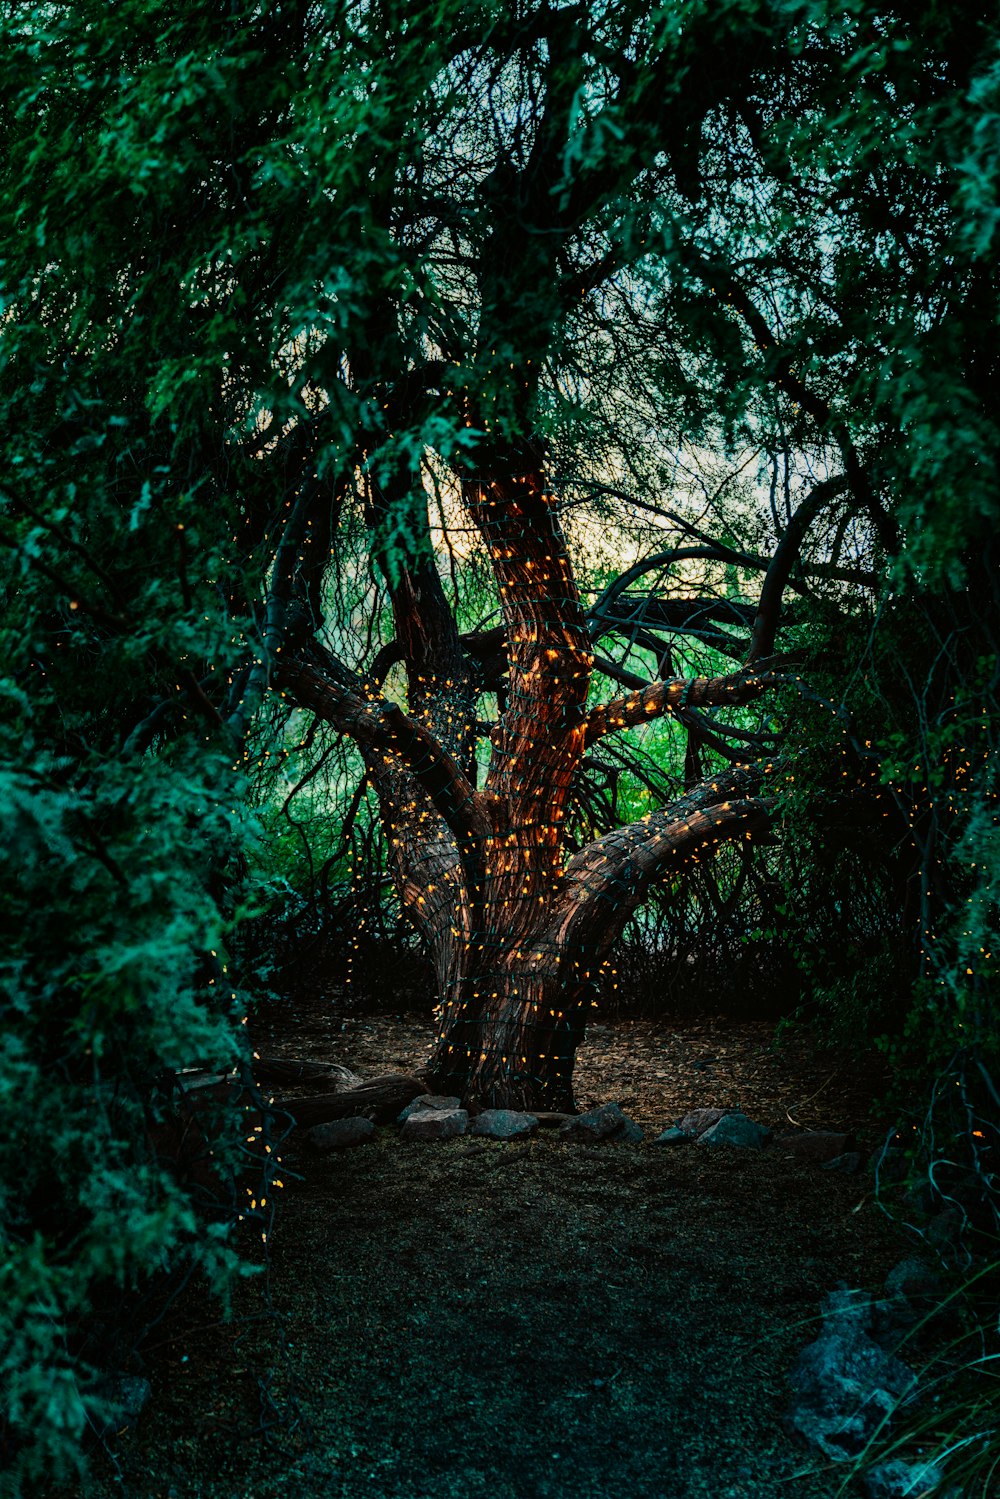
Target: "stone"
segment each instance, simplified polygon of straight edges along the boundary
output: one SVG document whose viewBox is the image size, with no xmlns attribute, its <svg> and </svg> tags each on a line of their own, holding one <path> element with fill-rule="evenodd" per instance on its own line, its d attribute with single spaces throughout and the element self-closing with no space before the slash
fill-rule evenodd
<svg viewBox="0 0 1000 1499">
<path fill-rule="evenodd" d="M 655 1145 L 673 1146 L 688 1143 L 695 1137 L 679 1126 L 669 1126 L 651 1142 Z"/>
<path fill-rule="evenodd" d="M 152 1389 L 149 1381 L 140 1376 L 118 1373 L 102 1375 L 97 1384 L 96 1391 L 109 1405 L 108 1413 L 103 1421 L 97 1420 L 96 1427 L 100 1435 L 107 1437 L 135 1425 L 151 1397 Z"/>
<path fill-rule="evenodd" d="M 905 1181 L 910 1171 L 910 1164 L 906 1151 L 899 1146 L 884 1145 L 876 1148 L 868 1162 L 868 1170 L 875 1175 L 879 1186 L 895 1185 Z"/>
<path fill-rule="evenodd" d="M 697 1138 L 720 1121 L 726 1115 L 734 1111 L 730 1109 L 725 1109 L 704 1107 L 691 1111 L 681 1119 L 679 1126 L 689 1136 Z"/>
<path fill-rule="evenodd" d="M 959 1246 L 968 1220 L 963 1210 L 959 1207 L 950 1207 L 936 1214 L 924 1228 L 924 1237 L 927 1245 L 936 1251 L 942 1259 L 949 1260 Z"/>
<path fill-rule="evenodd" d="M 466 1110 L 459 1108 L 444 1109 L 435 1108 L 411 1112 L 403 1124 L 401 1139 L 408 1141 L 429 1141 L 442 1140 L 466 1134 L 469 1116 Z"/>
<path fill-rule="evenodd" d="M 528 1113 L 502 1109 L 483 1110 L 473 1121 L 470 1134 L 503 1140 L 531 1135 L 538 1127 L 538 1118 Z"/>
<path fill-rule="evenodd" d="M 321 1151 L 334 1151 L 353 1147 L 372 1139 L 376 1133 L 376 1126 L 368 1119 L 361 1117 L 350 1117 L 343 1119 L 330 1121 L 314 1126 L 305 1132 L 304 1139 L 313 1149 Z"/>
<path fill-rule="evenodd" d="M 851 1151 L 835 1157 L 823 1163 L 819 1168 L 824 1171 L 849 1175 L 857 1175 L 862 1169 L 863 1159 L 861 1153 L 856 1151 Z"/>
<path fill-rule="evenodd" d="M 582 1143 L 592 1143 L 605 1139 L 635 1139 L 634 1131 L 640 1128 L 622 1112 L 618 1104 L 611 1102 L 593 1108 L 563 1124 L 558 1131 L 558 1137 Z M 642 1138 L 641 1131 L 638 1138 Z"/>
<path fill-rule="evenodd" d="M 885 1281 L 885 1295 L 890 1298 L 901 1298 L 913 1301 L 935 1296 L 940 1290 L 942 1284 L 940 1276 L 935 1273 L 925 1261 L 916 1256 L 909 1256 L 896 1265 L 888 1274 Z"/>
<path fill-rule="evenodd" d="M 904 1192 L 901 1201 L 902 1207 L 911 1218 L 929 1219 L 939 1207 L 940 1197 L 930 1182 L 925 1180 L 916 1182 Z"/>
<path fill-rule="evenodd" d="M 807 1130 L 800 1132 L 782 1134 L 776 1143 L 798 1160 L 822 1165 L 853 1150 L 856 1142 L 851 1134 L 817 1130 Z"/>
<path fill-rule="evenodd" d="M 399 1114 L 397 1122 L 402 1125 L 414 1112 L 439 1111 L 448 1111 L 460 1108 L 461 1101 L 458 1097 L 438 1095 L 421 1095 L 414 1099 Z"/>
<path fill-rule="evenodd" d="M 828 1295 L 822 1310 L 823 1328 L 818 1338 L 803 1350 L 789 1379 L 796 1398 L 785 1419 L 788 1428 L 833 1461 L 844 1461 L 857 1456 L 915 1389 L 916 1377 L 907 1365 L 881 1348 L 872 1336 L 872 1306 L 863 1293 L 842 1286 Z"/>
<path fill-rule="evenodd" d="M 916 1499 L 929 1491 L 937 1489 L 944 1477 L 942 1470 L 934 1463 L 926 1462 L 910 1463 L 896 1459 L 879 1464 L 868 1470 L 862 1477 L 862 1487 L 867 1499 Z"/>
<path fill-rule="evenodd" d="M 639 1124 L 628 1116 L 624 1116 L 625 1122 L 619 1131 L 613 1138 L 620 1141 L 633 1144 L 640 1143 L 644 1140 L 645 1132 Z"/>
<path fill-rule="evenodd" d="M 939 1327 L 947 1318 L 949 1309 L 946 1299 L 942 1302 L 942 1281 L 926 1262 L 916 1256 L 910 1256 L 895 1266 L 886 1277 L 883 1298 L 874 1306 L 873 1335 L 889 1352 L 897 1351 L 905 1343 L 913 1343 L 924 1327 Z"/>
<path fill-rule="evenodd" d="M 122 1407 L 122 1418 L 131 1425 L 135 1423 L 152 1396 L 151 1382 L 141 1376 L 123 1375 L 118 1381 L 117 1397 Z"/>
<path fill-rule="evenodd" d="M 698 1137 L 698 1143 L 710 1147 L 727 1146 L 743 1148 L 760 1149 L 771 1140 L 772 1132 L 739 1113 L 729 1113 Z"/>
</svg>

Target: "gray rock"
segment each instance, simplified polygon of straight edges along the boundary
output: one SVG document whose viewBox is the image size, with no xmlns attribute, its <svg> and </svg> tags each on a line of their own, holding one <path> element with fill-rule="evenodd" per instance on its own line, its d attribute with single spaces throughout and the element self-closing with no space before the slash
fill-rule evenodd
<svg viewBox="0 0 1000 1499">
<path fill-rule="evenodd" d="M 926 1243 L 945 1259 L 949 1259 L 954 1250 L 959 1246 L 968 1219 L 960 1207 L 950 1207 L 936 1214 L 925 1227 L 924 1236 Z"/>
<path fill-rule="evenodd" d="M 663 1130 L 661 1134 L 656 1137 L 652 1143 L 658 1145 L 672 1146 L 689 1143 L 694 1136 L 679 1126 L 670 1126 Z"/>
<path fill-rule="evenodd" d="M 645 1132 L 639 1124 L 628 1116 L 625 1116 L 625 1123 L 613 1138 L 628 1143 L 641 1143 L 645 1136 Z"/>
<path fill-rule="evenodd" d="M 806 1130 L 795 1133 L 787 1133 L 780 1136 L 776 1143 L 797 1159 L 822 1165 L 854 1149 L 856 1143 L 853 1136 L 848 1133 L 814 1130 Z"/>
<path fill-rule="evenodd" d="M 494 1109 L 481 1112 L 472 1123 L 471 1134 L 502 1140 L 530 1135 L 538 1128 L 538 1118 L 528 1113 L 502 1109 Z"/>
<path fill-rule="evenodd" d="M 848 1175 L 856 1175 L 862 1170 L 862 1154 L 857 1151 L 850 1151 L 822 1163 L 820 1169 L 824 1171 Z"/>
<path fill-rule="evenodd" d="M 152 1391 L 149 1381 L 140 1376 L 121 1373 L 102 1375 L 96 1386 L 96 1393 L 109 1405 L 105 1420 L 96 1422 L 98 1433 L 104 1437 L 135 1425 L 151 1397 Z"/>
<path fill-rule="evenodd" d="M 868 1170 L 875 1175 L 879 1186 L 895 1185 L 905 1180 L 910 1170 L 910 1164 L 905 1151 L 901 1147 L 893 1145 L 878 1146 L 868 1160 Z"/>
<path fill-rule="evenodd" d="M 605 1139 L 620 1139 L 633 1140 L 637 1138 L 634 1132 L 640 1128 L 623 1113 L 618 1104 L 612 1102 L 597 1106 L 563 1124 L 557 1132 L 560 1138 L 581 1143 L 592 1143 Z M 643 1138 L 640 1130 L 638 1138 Z"/>
<path fill-rule="evenodd" d="M 697 1138 L 699 1143 L 706 1146 L 728 1146 L 744 1148 L 760 1149 L 772 1138 L 772 1132 L 737 1112 L 726 1115 Z"/>
<path fill-rule="evenodd" d="M 785 1419 L 791 1430 L 835 1461 L 844 1461 L 860 1453 L 874 1434 L 908 1398 L 917 1380 L 912 1370 L 898 1359 L 886 1353 L 872 1337 L 872 1307 L 863 1294 L 843 1287 L 829 1294 L 823 1308 L 823 1329 L 818 1338 L 803 1350 L 789 1380 L 796 1398 Z"/>
<path fill-rule="evenodd" d="M 941 1484 L 944 1477 L 942 1470 L 935 1464 L 927 1462 L 911 1464 L 899 1459 L 895 1459 L 878 1465 L 867 1471 L 862 1478 L 862 1487 L 868 1499 L 914 1499 Z"/>
<path fill-rule="evenodd" d="M 115 1397 L 121 1407 L 123 1420 L 133 1425 L 151 1398 L 152 1390 L 149 1381 L 140 1376 L 130 1375 L 122 1375 L 117 1381 Z"/>
<path fill-rule="evenodd" d="M 910 1256 L 900 1262 L 888 1274 L 885 1281 L 885 1293 L 887 1297 L 914 1300 L 935 1296 L 942 1284 L 940 1276 L 935 1273 L 925 1261 L 915 1256 Z"/>
<path fill-rule="evenodd" d="M 883 1299 L 874 1305 L 873 1336 L 890 1352 L 898 1351 L 905 1342 L 912 1344 L 924 1329 L 940 1328 L 949 1315 L 948 1300 L 942 1300 L 943 1281 L 922 1259 L 911 1255 L 894 1267 L 886 1277 Z"/>
<path fill-rule="evenodd" d="M 681 1119 L 679 1126 L 689 1136 L 697 1138 L 720 1121 L 725 1115 L 735 1112 L 730 1109 L 710 1108 L 706 1107 L 691 1111 Z"/>
<path fill-rule="evenodd" d="M 414 1112 L 441 1111 L 449 1111 L 459 1108 L 461 1101 L 458 1097 L 438 1095 L 421 1095 L 410 1102 L 399 1114 L 397 1122 L 402 1125 Z"/>
<path fill-rule="evenodd" d="M 445 1109 L 435 1108 L 410 1113 L 403 1125 L 401 1139 L 408 1141 L 430 1141 L 446 1139 L 466 1134 L 469 1117 L 467 1111 L 459 1108 Z"/>
<path fill-rule="evenodd" d="M 901 1199 L 903 1207 L 909 1215 L 925 1219 L 931 1217 L 940 1204 L 940 1197 L 929 1181 L 919 1181 L 906 1190 Z"/>
<path fill-rule="evenodd" d="M 305 1140 L 314 1149 L 321 1151 L 335 1151 L 356 1146 L 373 1138 L 376 1133 L 376 1126 L 368 1119 L 361 1117 L 350 1117 L 316 1125 L 305 1132 Z"/>
</svg>

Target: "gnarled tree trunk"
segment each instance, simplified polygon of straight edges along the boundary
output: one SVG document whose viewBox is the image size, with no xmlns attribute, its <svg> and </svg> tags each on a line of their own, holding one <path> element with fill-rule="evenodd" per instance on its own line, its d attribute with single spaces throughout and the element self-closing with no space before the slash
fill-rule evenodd
<svg viewBox="0 0 1000 1499">
<path fill-rule="evenodd" d="M 751 700 L 769 684 L 766 670 L 750 668 L 722 678 L 658 681 L 588 711 L 593 650 L 552 497 L 539 471 L 512 472 L 509 465 L 464 481 L 464 500 L 488 547 L 502 605 L 508 674 L 505 708 L 492 732 L 492 755 L 484 787 L 476 789 L 471 752 L 478 685 L 432 566 L 404 575 L 392 592 L 408 675 L 409 715 L 313 649 L 282 668 L 282 685 L 299 701 L 355 736 L 379 800 L 396 888 L 434 963 L 440 997 L 436 1040 L 428 1068 L 435 1085 L 475 1106 L 571 1110 L 573 1063 L 598 973 L 626 920 L 658 877 L 726 839 L 751 836 L 767 822 L 751 771 L 734 771 L 694 788 L 683 800 L 602 837 L 569 858 L 563 835 L 570 791 L 588 744 L 663 714 Z"/>
</svg>

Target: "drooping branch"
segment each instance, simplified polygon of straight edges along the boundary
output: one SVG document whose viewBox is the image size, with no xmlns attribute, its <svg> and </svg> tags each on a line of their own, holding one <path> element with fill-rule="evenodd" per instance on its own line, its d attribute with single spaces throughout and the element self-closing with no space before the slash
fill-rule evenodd
<svg viewBox="0 0 1000 1499">
<path fill-rule="evenodd" d="M 473 850 L 488 833 L 488 825 L 471 784 L 456 761 L 428 729 L 403 713 L 397 705 L 376 694 L 365 695 L 360 683 L 325 653 L 322 662 L 316 659 L 319 647 L 313 646 L 311 658 L 302 652 L 281 664 L 279 686 L 299 706 L 306 707 L 347 734 L 364 749 L 397 758 L 407 768 L 453 834 L 462 850 Z"/>
</svg>

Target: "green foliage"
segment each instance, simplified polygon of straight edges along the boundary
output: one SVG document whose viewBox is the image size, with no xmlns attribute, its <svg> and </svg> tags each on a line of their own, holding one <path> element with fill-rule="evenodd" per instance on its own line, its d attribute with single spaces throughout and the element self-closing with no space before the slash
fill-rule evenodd
<svg viewBox="0 0 1000 1499">
<path fill-rule="evenodd" d="M 355 895 L 361 864 L 382 894 L 385 863 L 374 800 L 354 802 L 360 757 L 274 707 L 283 649 L 322 637 L 351 674 L 399 634 L 386 594 L 412 565 L 447 572 L 461 631 L 486 631 L 500 603 L 481 552 L 433 556 L 426 486 L 495 457 L 539 460 L 582 512 L 579 577 L 595 596 L 611 580 L 606 535 L 586 559 L 588 525 L 652 554 L 668 541 L 686 556 L 638 584 L 613 632 L 619 672 L 652 675 L 667 640 L 679 675 L 729 669 L 759 593 L 759 575 L 814 479 L 844 470 L 850 492 L 812 525 L 793 572 L 780 645 L 800 652 L 815 701 L 715 716 L 735 744 L 766 743 L 783 842 L 780 853 L 671 881 L 660 913 L 691 932 L 760 928 L 791 945 L 819 1003 L 846 1028 L 879 1028 L 916 975 L 908 1038 L 927 1072 L 990 1053 L 998 917 L 996 783 L 997 288 L 992 253 L 1000 210 L 996 26 L 951 0 L 878 10 L 863 0 L 562 8 L 457 0 L 409 0 L 399 5 L 62 0 L 3 8 L 6 88 L 0 121 L 8 215 L 1 226 L 0 767 L 10 851 L 3 877 L 3 1124 L 18 1148 L 0 1186 L 7 1247 L 0 1387 L 22 1474 L 72 1467 L 87 1420 L 102 1421 L 101 1372 L 82 1342 L 87 1304 L 186 1263 L 221 1281 L 233 1262 L 223 1218 L 207 1223 L 157 1147 L 180 1067 L 237 1064 L 246 994 L 225 970 L 241 903 Z M 577 791 L 571 831 L 580 839 L 644 812 L 722 760 L 673 722 L 590 756 Z M 642 636 L 641 604 L 732 603 L 726 627 Z M 220 1162 L 234 1146 L 239 1121 L 223 1112 L 211 1126 Z M 244 801 L 264 803 L 265 844 L 249 848 Z M 661 511 L 643 536 L 630 494 Z"/>
<path fill-rule="evenodd" d="M 178 1132 L 177 1074 L 193 1064 L 226 1071 L 243 1059 L 240 1020 L 248 997 L 232 985 L 223 960 L 234 914 L 219 897 L 218 880 L 243 838 L 229 761 L 196 742 L 145 756 L 56 754 L 43 737 L 42 714 L 25 708 L 0 736 L 0 789 L 7 816 L 7 849 L 0 896 L 0 1122 L 8 1147 L 0 1190 L 3 1295 L 0 1304 L 1 1421 L 13 1459 L 6 1492 L 49 1473 L 65 1476 L 78 1463 L 87 1429 L 103 1430 L 114 1414 L 105 1361 L 127 1356 L 127 1346 L 83 1347 L 94 1304 L 114 1305 L 158 1273 L 196 1267 L 219 1292 L 238 1263 L 231 1241 L 232 1215 L 192 1196 L 192 1184 L 172 1166 L 171 1131 Z M 238 1112 L 204 1121 L 222 1189 L 238 1162 L 242 1120 Z M 60 695 L 62 720 L 86 727 L 86 704 Z"/>
<path fill-rule="evenodd" d="M 247 1059 L 241 1024 L 250 996 L 228 970 L 227 952 L 239 914 L 240 868 L 250 837 L 236 743 L 209 698 L 239 678 L 244 625 L 227 605 L 253 582 L 254 559 L 232 554 L 233 508 L 223 483 L 197 464 L 236 311 L 191 300 L 180 288 L 201 250 L 180 225 L 191 224 L 210 120 L 229 130 L 229 93 L 242 65 L 205 67 L 191 47 L 161 50 L 162 7 L 128 5 L 110 16 L 98 7 L 21 6 L 2 20 L 8 82 L 3 121 L 6 199 L 16 208 L 0 235 L 4 304 L 0 397 L 4 480 L 0 487 L 0 775 L 7 844 L 0 881 L 0 1122 L 7 1145 L 0 1174 L 0 1431 L 5 1453 L 4 1494 L 29 1494 L 77 1471 L 95 1434 L 115 1427 L 115 1383 L 142 1331 L 141 1300 L 158 1277 L 198 1273 L 221 1295 L 241 1263 L 234 1246 L 236 1170 L 245 1165 L 241 1111 L 223 1106 L 198 1119 L 210 1177 L 200 1182 L 178 1156 L 181 1069 L 201 1065 L 226 1073 Z M 158 240 L 162 244 L 160 281 L 134 274 Z"/>
</svg>

